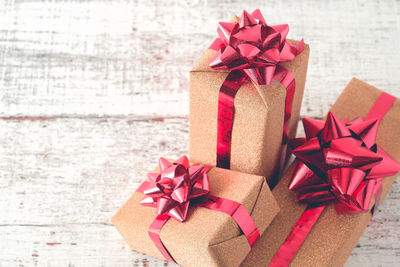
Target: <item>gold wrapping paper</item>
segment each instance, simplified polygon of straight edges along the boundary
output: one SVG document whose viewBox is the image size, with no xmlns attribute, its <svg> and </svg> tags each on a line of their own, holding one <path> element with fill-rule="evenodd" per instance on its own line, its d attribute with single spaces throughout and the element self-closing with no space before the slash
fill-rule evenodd
<svg viewBox="0 0 400 267">
<path fill-rule="evenodd" d="M 293 260 L 290 266 L 343 266 L 372 217 L 371 213 L 346 214 L 340 215 L 336 213 L 333 205 L 329 205 L 321 215 Z M 273 190 L 273 194 L 278 202 L 281 210 L 272 223 L 258 241 L 244 261 L 240 266 L 266 266 L 272 259 L 276 252 L 287 236 L 307 206 L 297 202 L 295 193 L 288 190 L 288 185 L 291 179 L 295 164 L 292 164 L 283 176 L 278 184 Z M 351 120 L 357 117 L 366 115 L 382 92 L 374 87 L 356 79 L 352 79 L 331 109 L 341 119 L 347 118 Z M 377 138 L 377 144 L 395 159 L 400 161 L 400 101 L 398 98 L 380 123 Z M 382 199 L 387 194 L 396 176 L 383 179 L 383 186 Z"/>
<path fill-rule="evenodd" d="M 246 81 L 239 90 L 235 98 L 234 106 L 235 112 L 232 133 L 231 158 L 231 169 L 243 172 L 265 176 L 269 180 L 279 160 L 283 130 L 285 100 L 286 96 L 286 89 L 278 82 L 274 80 L 270 85 L 255 86 L 251 81 Z M 219 90 L 229 71 L 217 71 L 210 68 L 208 63 L 216 51 L 208 49 L 202 56 L 190 73 L 190 158 L 197 162 L 213 166 L 216 165 L 218 97 Z M 296 86 L 292 109 L 292 114 L 289 124 L 289 138 L 295 138 L 305 83 L 309 54 L 309 47 L 306 43 L 304 51 L 291 62 L 281 64 L 295 74 Z M 296 44 L 297 41 L 290 41 Z"/>
<path fill-rule="evenodd" d="M 238 266 L 250 251 L 250 247 L 246 238 L 240 231 L 236 223 L 231 217 L 224 213 L 200 207 L 190 207 L 187 220 L 182 223 L 170 218 L 161 230 L 160 238 L 177 263 L 186 266 Z M 208 172 L 210 183 L 210 195 L 230 199 L 240 203 L 247 209 L 257 226 L 261 234 L 271 222 L 279 210 L 278 205 L 273 197 L 264 177 L 217 168 L 213 168 Z M 154 208 L 142 206 L 139 202 L 144 195 L 136 191 L 130 198 L 112 218 L 112 222 L 132 249 L 153 256 L 164 259 L 148 235 L 148 228 L 157 215 Z"/>
</svg>

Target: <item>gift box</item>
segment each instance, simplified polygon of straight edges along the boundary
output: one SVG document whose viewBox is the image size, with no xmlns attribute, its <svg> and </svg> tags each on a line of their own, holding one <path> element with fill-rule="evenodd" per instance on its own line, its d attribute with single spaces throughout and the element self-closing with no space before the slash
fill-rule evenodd
<svg viewBox="0 0 400 267">
<path fill-rule="evenodd" d="M 355 193 L 346 195 L 354 202 L 351 206 L 345 201 L 334 199 L 333 203 L 322 206 L 315 205 L 315 209 L 308 203 L 301 200 L 310 200 L 307 191 L 314 195 L 316 191 L 297 184 L 299 169 L 306 170 L 298 157 L 291 165 L 273 190 L 273 194 L 277 200 L 281 210 L 277 216 L 255 245 L 241 266 L 289 266 L 343 266 L 372 217 L 376 202 L 382 200 L 390 188 L 397 175 L 393 175 L 399 168 L 399 164 L 394 161 L 400 161 L 400 101 L 357 79 L 352 79 L 331 109 L 332 113 L 328 116 L 327 120 L 335 121 L 332 114 L 346 121 L 360 121 L 360 117 L 385 115 L 375 122 L 370 120 L 357 125 L 350 126 L 355 142 L 362 140 L 362 148 L 353 149 L 345 146 L 344 150 L 348 149 L 347 155 L 357 155 L 356 150 L 362 151 L 365 155 L 356 159 L 374 164 L 367 177 L 375 178 L 370 180 L 362 180 L 367 186 L 360 186 L 361 190 L 356 189 Z M 369 152 L 377 151 L 370 134 L 377 130 L 376 143 L 379 147 L 376 155 L 383 159 L 377 162 L 373 159 L 374 155 Z M 319 127 L 312 128 L 320 123 L 310 120 L 304 123 L 306 132 L 312 132 Z M 392 175 L 382 179 L 374 168 Z M 375 190 L 369 191 L 369 183 L 377 179 L 373 185 L 382 185 Z M 352 176 L 352 180 L 345 187 L 344 191 L 349 190 L 352 181 L 356 180 L 357 176 Z M 301 159 L 305 145 L 296 150 Z M 346 131 L 340 123 L 330 129 L 340 129 Z M 320 192 L 319 200 L 325 200 L 329 197 Z M 332 148 L 337 141 L 331 141 L 326 147 Z M 323 130 L 318 137 L 323 138 L 328 131 Z M 326 150 L 324 156 L 331 159 L 329 155 L 332 151 Z M 319 217 L 313 216 L 313 212 L 320 213 Z M 293 191 L 289 190 L 288 186 L 297 189 Z M 303 191 L 303 195 L 299 194 L 296 190 Z M 361 133 L 356 127 L 364 129 Z M 364 198 L 352 198 L 360 195 Z M 388 155 L 384 154 L 380 149 L 384 150 Z M 373 192 L 372 196 L 366 192 Z M 378 164 L 383 164 L 381 169 Z M 319 172 L 317 167 L 314 172 Z M 370 147 L 369 151 L 364 150 Z M 328 180 L 333 177 L 328 176 Z M 311 229 L 308 233 L 306 229 Z"/>
<path fill-rule="evenodd" d="M 199 166 L 205 166 L 196 164 L 189 166 L 186 162 L 187 171 L 182 172 L 182 163 L 187 159 L 183 157 L 173 163 L 160 158 L 160 168 L 157 168 L 112 218 L 112 222 L 126 241 L 132 250 L 140 252 L 163 259 L 168 258 L 183 266 L 238 266 L 250 250 L 256 239 L 268 226 L 279 210 L 278 206 L 268 186 L 264 177 L 208 166 L 201 170 L 207 174 L 208 178 L 199 182 L 198 178 L 191 178 L 199 173 Z M 153 227 L 166 215 L 159 212 L 160 208 L 170 207 L 168 203 L 161 207 L 159 200 L 155 206 L 148 205 L 149 196 L 155 196 L 158 189 L 165 193 L 169 185 L 166 181 L 170 181 L 171 173 L 174 173 L 174 189 L 167 199 L 180 199 L 185 197 L 176 197 L 183 190 L 177 185 L 181 185 L 183 180 L 179 180 L 188 173 L 189 180 L 197 179 L 196 186 L 201 186 L 190 190 L 189 197 L 195 191 L 196 198 L 192 199 L 185 218 L 184 214 L 175 209 L 171 209 L 167 214 L 175 218 L 167 219 L 161 227 Z M 151 187 L 146 190 L 142 188 L 152 180 L 157 181 L 156 187 Z M 203 196 L 200 192 L 206 187 L 208 193 Z M 253 223 L 256 230 L 248 230 Z M 159 232 L 154 242 L 154 232 Z M 155 199 L 150 197 L 150 203 Z M 206 201 L 203 198 L 212 199 Z"/>
<path fill-rule="evenodd" d="M 288 25 L 266 26 L 267 37 L 259 37 L 265 43 L 269 40 L 273 40 L 267 47 L 263 55 L 270 53 L 270 58 L 277 57 L 281 59 L 270 60 L 267 67 L 259 68 L 250 68 L 259 63 L 252 53 L 259 53 L 260 58 L 261 52 L 253 47 L 248 48 L 247 43 L 241 46 L 236 44 L 238 39 L 242 38 L 241 43 L 246 43 L 245 31 L 252 27 L 259 27 L 264 20 L 257 9 L 251 15 L 245 11 L 240 19 L 236 17 L 229 23 L 220 23 L 218 30 L 220 37 L 213 44 L 201 57 L 190 73 L 190 156 L 194 161 L 210 165 L 263 176 L 269 181 L 274 173 L 277 173 L 277 165 L 284 166 L 286 148 L 285 144 L 287 140 L 295 137 L 305 83 L 309 54 L 309 46 L 300 41 L 287 40 L 286 35 L 288 31 Z M 231 58 L 237 59 L 227 63 L 227 57 Z M 289 50 L 293 52 L 290 56 L 284 54 Z M 282 54 L 276 56 L 277 51 Z M 229 52 L 233 54 L 224 55 Z"/>
</svg>

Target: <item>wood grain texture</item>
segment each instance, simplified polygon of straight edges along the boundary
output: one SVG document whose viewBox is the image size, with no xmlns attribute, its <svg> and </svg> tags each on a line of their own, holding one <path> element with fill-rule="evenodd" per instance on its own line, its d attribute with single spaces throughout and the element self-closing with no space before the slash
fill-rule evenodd
<svg viewBox="0 0 400 267">
<path fill-rule="evenodd" d="M 110 223 L 109 219 L 134 190 L 146 173 L 154 167 L 160 155 L 175 157 L 188 152 L 188 72 L 196 60 L 215 37 L 217 21 L 226 20 L 243 9 L 261 9 L 270 24 L 288 23 L 291 27 L 289 37 L 296 39 L 303 36 L 311 48 L 308 76 L 302 112 L 303 116 L 322 117 L 351 77 L 355 76 L 400 97 L 400 55 L 398 51 L 400 40 L 400 1 L 385 1 L 250 1 L 246 5 L 241 1 L 139 1 L 19 1 L 3 0 L 0 5 L 0 266 L 171 266 L 175 265 L 131 251 Z M 400 184 L 396 182 L 345 266 L 394 266 L 400 262 Z"/>
<path fill-rule="evenodd" d="M 188 72 L 196 60 L 216 36 L 216 26 L 218 21 L 228 20 L 233 14 L 239 14 L 244 6 L 249 10 L 261 8 L 270 24 L 286 23 L 290 25 L 289 37 L 296 39 L 303 37 L 311 48 L 308 77 L 302 114 L 315 117 L 322 116 L 351 77 L 356 76 L 391 93 L 399 93 L 400 73 L 398 66 L 400 55 L 397 48 L 400 40 L 399 3 L 395 1 L 300 1 L 252 1 L 245 5 L 240 1 L 138 1 L 118 2 L 89 1 L 44 2 L 40 1 L 4 2 L 0 12 L 0 54 L 1 70 L 0 115 L 29 115 L 33 116 L 105 114 L 120 115 L 188 115 Z"/>
<path fill-rule="evenodd" d="M 188 134 L 188 124 L 186 119 L 144 120 L 106 118 L 59 118 L 57 119 L 38 119 L 30 120 L 22 119 L 0 120 L 0 149 L 1 153 L 0 168 L 0 237 L 0 266 L 11 266 L 19 264 L 28 265 L 32 264 L 53 266 L 59 263 L 65 265 L 88 266 L 84 264 L 115 266 L 119 264 L 123 265 L 150 266 L 162 266 L 162 261 L 132 253 L 110 222 L 110 218 L 128 198 L 145 177 L 148 171 L 156 166 L 160 154 L 175 158 L 187 152 Z"/>
</svg>

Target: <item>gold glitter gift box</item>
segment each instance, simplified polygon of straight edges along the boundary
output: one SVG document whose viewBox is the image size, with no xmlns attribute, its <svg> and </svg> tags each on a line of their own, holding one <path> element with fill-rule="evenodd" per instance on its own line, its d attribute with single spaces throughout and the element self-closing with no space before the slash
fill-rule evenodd
<svg viewBox="0 0 400 267">
<path fill-rule="evenodd" d="M 279 162 L 281 149 L 284 119 L 286 92 L 285 87 L 274 79 L 270 85 L 255 85 L 250 81 L 246 81 L 240 88 L 234 100 L 234 114 L 232 135 L 230 169 L 242 172 L 265 176 L 269 182 L 276 166 Z M 209 65 L 210 60 L 217 52 L 209 48 L 201 57 L 190 73 L 190 158 L 195 161 L 216 167 L 217 128 L 218 96 L 220 88 L 228 74 L 229 70 L 213 70 Z M 293 73 L 296 85 L 292 108 L 292 113 L 288 127 L 288 134 L 290 139 L 295 138 L 305 83 L 309 54 L 309 47 L 306 43 L 304 50 L 290 62 L 280 64 Z M 298 41 L 289 41 L 295 45 Z M 238 20 L 237 16 L 233 21 Z"/>
<path fill-rule="evenodd" d="M 160 234 L 161 241 L 178 264 L 185 266 L 239 266 L 251 249 L 248 241 L 232 217 L 222 212 L 213 210 L 198 206 L 189 207 L 187 218 L 184 222 L 179 222 L 171 217 L 162 228 Z M 261 235 L 279 211 L 278 205 L 273 197 L 264 177 L 214 167 L 208 173 L 210 185 L 210 195 L 235 201 L 241 204 L 249 212 Z M 150 226 L 157 215 L 156 208 L 143 206 L 139 203 L 145 194 L 136 191 L 110 220 L 133 250 L 163 259 L 164 258 L 149 236 L 148 231 Z M 158 167 L 154 172 L 159 172 Z"/>
<path fill-rule="evenodd" d="M 343 266 L 373 216 L 370 212 L 351 214 L 337 214 L 333 205 L 329 204 L 325 209 L 315 224 L 297 253 L 290 266 L 316 266 L 321 267 Z M 241 265 L 242 267 L 259 266 L 267 266 L 307 206 L 296 201 L 296 194 L 287 188 L 295 168 L 295 162 L 288 169 L 272 192 L 278 202 L 281 209 L 277 216 L 258 241 Z M 341 119 L 348 118 L 350 121 L 360 116 L 365 116 L 371 108 L 382 92 L 376 88 L 354 78 L 348 85 L 331 109 L 333 113 Z M 400 161 L 400 100 L 397 99 L 380 123 L 376 142 L 379 146 L 396 160 Z M 386 177 L 382 182 L 383 186 L 381 200 L 387 194 L 396 176 Z"/>
</svg>

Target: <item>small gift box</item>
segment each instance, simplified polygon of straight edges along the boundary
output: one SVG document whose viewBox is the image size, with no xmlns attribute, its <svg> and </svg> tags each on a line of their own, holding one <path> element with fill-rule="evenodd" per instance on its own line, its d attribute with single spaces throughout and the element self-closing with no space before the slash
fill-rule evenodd
<svg viewBox="0 0 400 267">
<path fill-rule="evenodd" d="M 354 78 L 348 85 L 331 109 L 325 122 L 306 118 L 303 123 L 307 138 L 297 139 L 291 143 L 296 159 L 274 189 L 273 193 L 281 208 L 280 212 L 265 232 L 242 264 L 242 266 L 259 266 L 263 265 L 276 266 L 343 266 L 372 217 L 374 210 L 389 190 L 400 168 L 400 101 L 394 97 Z"/>
<path fill-rule="evenodd" d="M 269 182 L 274 173 L 278 173 L 285 163 L 286 157 L 287 140 L 295 137 L 305 83 L 310 48 L 302 41 L 294 41 L 286 39 L 289 30 L 288 25 L 268 26 L 258 9 L 251 14 L 244 11 L 240 19 L 236 16 L 232 22 L 220 22 L 217 31 L 219 36 L 199 60 L 190 73 L 190 156 L 195 162 L 265 176 Z"/>
<path fill-rule="evenodd" d="M 248 253 L 260 235 L 270 223 L 279 210 L 278 205 L 273 197 L 264 177 L 196 164 L 191 165 L 186 157 L 182 157 L 173 163 L 161 157 L 159 167 L 152 173 L 148 174 L 148 178 L 112 218 L 112 222 L 127 242 L 131 249 L 157 257 L 169 260 L 185 266 L 238 266 Z"/>
</svg>

